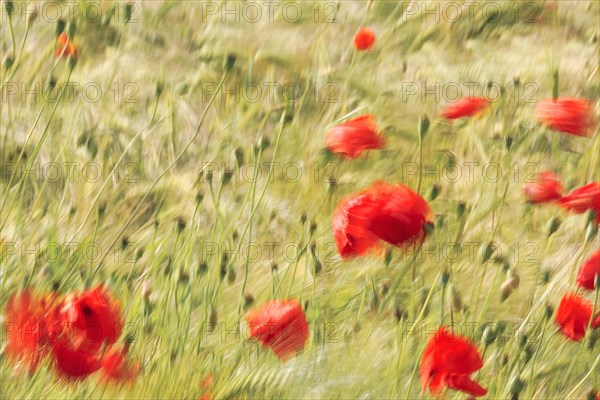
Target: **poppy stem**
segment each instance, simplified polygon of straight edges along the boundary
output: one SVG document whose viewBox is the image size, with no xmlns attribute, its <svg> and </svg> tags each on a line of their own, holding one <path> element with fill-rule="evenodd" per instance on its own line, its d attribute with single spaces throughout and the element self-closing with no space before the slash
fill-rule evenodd
<svg viewBox="0 0 600 400">
<path fill-rule="evenodd" d="M 422 171 L 423 151 L 423 139 L 422 135 L 419 135 L 419 143 L 418 141 L 419 149 L 419 156 L 418 167 L 419 171 L 417 189 L 417 194 L 421 195 L 420 194 L 421 185 L 422 181 Z"/>
<path fill-rule="evenodd" d="M 534 384 L 533 386 L 534 380 L 535 364 L 538 353 L 543 341 L 547 324 L 548 319 L 544 317 L 544 321 L 542 326 L 542 330 L 540 336 L 540 342 L 534 352 L 531 362 L 531 366 L 530 377 L 528 387 L 529 387 L 528 391 L 529 391 L 527 398 L 533 398 L 534 388 Z"/>
</svg>

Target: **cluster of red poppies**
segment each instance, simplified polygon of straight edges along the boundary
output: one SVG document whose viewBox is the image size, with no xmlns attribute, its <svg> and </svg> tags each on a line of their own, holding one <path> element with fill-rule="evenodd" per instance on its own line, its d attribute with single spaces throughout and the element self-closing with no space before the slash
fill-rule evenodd
<svg viewBox="0 0 600 400">
<path fill-rule="evenodd" d="M 383 250 L 382 242 L 401 248 L 422 242 L 432 221 L 433 214 L 428 204 L 421 196 L 402 184 L 393 185 L 383 182 L 376 182 L 371 187 L 344 200 L 334 212 L 332 226 L 339 254 L 343 259 Z M 470 378 L 471 374 L 482 368 L 483 362 L 476 347 L 465 338 L 452 334 L 442 327 L 429 341 L 422 356 L 420 372 L 423 390 L 429 388 L 432 393 L 438 393 L 445 387 L 465 392 L 474 396 L 484 396 L 488 391 Z M 266 304 L 246 317 L 251 329 L 251 335 L 273 350 L 283 360 L 302 349 L 308 337 L 308 326 L 302 307 L 294 300 L 284 301 L 276 300 Z M 366 150 L 384 149 L 386 141 L 377 128 L 373 115 L 363 115 L 332 127 L 327 133 L 326 144 L 328 150 L 345 158 L 357 158 Z M 591 209 L 600 217 L 600 184 L 592 183 L 563 196 L 560 180 L 551 172 L 543 172 L 536 183 L 527 184 L 524 189 L 529 200 L 536 203 L 555 201 L 566 210 L 582 214 Z M 537 109 L 537 116 L 541 123 L 559 131 L 585 136 L 591 127 L 591 104 L 588 100 L 561 99 L 542 102 Z M 600 317 L 592 322 L 592 305 L 577 295 L 569 294 L 561 301 L 555 318 L 565 335 L 575 340 L 583 338 L 588 322 L 593 329 L 600 324 Z M 482 98 L 472 97 L 462 99 L 444 108 L 441 113 L 442 118 L 453 119 L 474 116 L 489 106 L 489 100 Z M 597 253 L 581 267 L 577 283 L 588 289 L 594 289 L 594 280 L 600 274 L 599 265 L 600 257 Z M 362 27 L 355 37 L 355 48 L 361 51 L 370 49 L 375 41 L 375 33 Z"/>
<path fill-rule="evenodd" d="M 528 202 L 534 204 L 554 203 L 568 211 L 580 214 L 585 213 L 589 210 L 594 211 L 596 222 L 600 224 L 600 182 L 593 182 L 581 187 L 575 189 L 566 195 L 563 195 L 564 189 L 559 176 L 550 171 L 543 171 L 537 174 L 535 181 L 529 182 L 524 185 L 523 190 Z"/>
<path fill-rule="evenodd" d="M 12 295 L 7 304 L 5 325 L 7 338 L 6 355 L 8 359 L 23 364 L 32 374 L 44 359 L 48 358 L 60 376 L 71 379 L 79 379 L 84 378 L 97 371 L 101 371 L 101 380 L 123 382 L 132 380 L 137 374 L 139 367 L 137 362 L 132 363 L 127 360 L 128 344 L 117 345 L 117 341 L 122 332 L 123 322 L 119 304 L 102 285 L 81 293 L 72 293 L 64 297 L 52 293 L 38 297 L 30 290 Z"/>
</svg>

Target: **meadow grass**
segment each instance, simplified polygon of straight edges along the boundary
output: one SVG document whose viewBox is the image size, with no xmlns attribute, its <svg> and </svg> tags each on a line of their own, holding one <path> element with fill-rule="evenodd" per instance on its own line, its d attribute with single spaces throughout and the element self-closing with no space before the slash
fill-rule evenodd
<svg viewBox="0 0 600 400">
<path fill-rule="evenodd" d="M 418 364 L 427 338 L 443 321 L 473 340 L 484 354 L 484 366 L 477 376 L 491 399 L 508 398 L 516 378 L 526 384 L 519 398 L 553 399 L 582 398 L 600 385 L 598 344 L 567 342 L 546 314 L 547 304 L 556 307 L 565 290 L 575 290 L 574 277 L 581 262 L 598 247 L 598 238 L 586 229 L 586 215 L 568 215 L 553 206 L 536 207 L 526 204 L 520 187 L 543 168 L 560 173 L 568 190 L 600 179 L 600 139 L 569 136 L 540 127 L 533 115 L 535 101 L 552 97 L 552 68 L 559 69 L 559 95 L 593 99 L 596 109 L 600 84 L 598 66 L 599 4 L 593 1 L 549 2 L 494 2 L 503 11 L 493 22 L 475 5 L 474 16 L 454 23 L 422 14 L 406 15 L 406 2 L 377 1 L 301 2 L 302 18 L 292 23 L 275 11 L 275 21 L 222 21 L 221 13 L 204 19 L 206 10 L 201 1 L 152 1 L 137 3 L 135 22 L 91 22 L 78 14 L 76 40 L 81 54 L 71 74 L 67 61 L 53 58 L 55 24 L 42 20 L 32 24 L 20 53 L 27 24 L 3 14 L 0 31 L 2 56 L 18 59 L 16 73 L 3 68 L 0 134 L 0 161 L 6 166 L 21 161 L 39 173 L 3 172 L 0 182 L 0 317 L 11 294 L 25 287 L 66 292 L 105 282 L 122 303 L 127 324 L 119 341 L 131 341 L 131 357 L 141 360 L 141 373 L 132 385 L 105 386 L 94 376 L 76 383 L 60 381 L 46 364 L 29 377 L 0 355 L 0 393 L 2 398 L 199 398 L 205 377 L 214 376 L 210 392 L 217 398 L 421 398 Z M 431 203 L 437 225 L 421 250 L 391 250 L 389 261 L 379 255 L 341 261 L 331 230 L 331 216 L 339 201 L 379 179 L 418 187 L 418 119 L 426 113 L 432 121 L 423 145 L 422 195 L 429 196 L 434 187 L 440 193 Z M 303 353 L 284 363 L 247 336 L 244 313 L 272 298 L 297 298 L 303 305 L 312 331 Z M 341 160 L 322 151 L 326 129 L 345 116 L 373 113 L 387 140 L 387 148 L 353 160 Z M 455 83 L 466 93 L 465 82 L 476 82 L 475 94 L 491 82 L 504 92 L 481 117 L 449 123 L 437 117 Z M 22 91 L 55 79 L 57 96 L 67 80 L 80 84 L 54 102 Z M 378 35 L 374 50 L 353 54 L 352 37 L 360 25 L 370 26 Z M 299 83 L 303 94 L 288 103 L 279 92 L 271 99 L 264 83 Z M 502 322 L 507 329 L 487 346 L 484 339 L 485 326 Z M 502 302 L 500 284 L 517 273 L 520 286 Z M 98 101 L 87 101 L 82 87 L 95 82 L 102 91 Z M 237 58 L 218 93 L 217 86 L 224 73 L 223 60 L 230 54 Z M 242 88 L 249 82 L 259 84 L 264 90 L 256 101 Z M 490 241 L 499 247 L 486 262 L 481 253 Z M 563 222 L 551 237 L 546 227 L 555 216 Z M 44 177 L 50 164 L 59 166 L 60 178 Z M 451 274 L 447 286 L 440 285 L 442 271 Z M 18 94 L 9 94 L 8 81 L 19 86 Z M 445 398 L 465 398 L 460 393 L 448 391 Z M 437 92 L 425 96 L 422 84 Z M 333 9 L 336 21 L 324 22 Z M 102 0 L 103 13 L 113 4 Z"/>
</svg>

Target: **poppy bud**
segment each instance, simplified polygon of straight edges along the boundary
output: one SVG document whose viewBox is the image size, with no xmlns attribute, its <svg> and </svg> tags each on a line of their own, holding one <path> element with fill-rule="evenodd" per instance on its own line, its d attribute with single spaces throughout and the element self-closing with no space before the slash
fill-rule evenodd
<svg viewBox="0 0 600 400">
<path fill-rule="evenodd" d="M 395 306 L 394 311 L 394 315 L 397 321 L 399 322 L 408 317 L 407 313 L 404 309 L 399 306 Z"/>
<path fill-rule="evenodd" d="M 207 171 L 206 174 L 206 178 L 208 183 L 211 184 L 212 184 L 213 177 L 214 175 L 213 171 Z"/>
<path fill-rule="evenodd" d="M 303 212 L 300 217 L 300 222 L 303 226 L 305 224 L 307 220 L 307 216 L 306 212 Z"/>
<path fill-rule="evenodd" d="M 56 24 L 55 30 L 55 34 L 57 37 L 62 33 L 64 32 L 66 24 L 64 20 L 63 19 L 59 19 Z"/>
<path fill-rule="evenodd" d="M 199 263 L 198 268 L 198 275 L 200 276 L 204 275 L 207 271 L 208 270 L 208 266 L 206 262 L 204 261 L 203 261 Z"/>
<path fill-rule="evenodd" d="M 162 80 L 158 80 L 160 81 L 157 81 L 155 89 L 155 94 L 158 99 L 161 96 L 164 89 L 164 84 Z"/>
<path fill-rule="evenodd" d="M 243 297 L 244 305 L 244 309 L 246 309 L 250 307 L 254 302 L 254 298 L 252 294 L 248 293 L 245 293 Z"/>
<path fill-rule="evenodd" d="M 131 3 L 126 3 L 124 7 L 124 22 L 127 23 L 130 21 L 133 13 L 133 4 Z"/>
<path fill-rule="evenodd" d="M 315 276 L 321 272 L 323 267 L 321 262 L 318 260 L 316 260 L 313 267 L 313 271 Z"/>
<path fill-rule="evenodd" d="M 234 283 L 236 279 L 237 275 L 236 271 L 234 270 L 236 269 L 231 266 L 230 266 L 227 271 L 227 278 L 229 283 Z"/>
<path fill-rule="evenodd" d="M 422 114 L 419 118 L 419 135 L 421 139 L 425 138 L 428 132 L 430 125 L 430 121 L 427 115 L 426 114 Z"/>
<path fill-rule="evenodd" d="M 121 250 L 122 250 L 126 249 L 130 242 L 128 237 L 126 236 L 122 238 L 121 243 Z"/>
<path fill-rule="evenodd" d="M 390 264 L 392 259 L 392 250 L 390 249 L 386 249 L 385 254 L 385 263 L 386 267 L 389 267 Z"/>
<path fill-rule="evenodd" d="M 68 37 L 71 39 L 75 36 L 77 28 L 76 29 L 76 25 L 74 21 L 69 21 L 66 27 L 66 32 Z"/>
<path fill-rule="evenodd" d="M 546 303 L 544 312 L 545 316 L 545 317 L 548 321 L 552 316 L 554 311 L 554 307 L 550 303 Z"/>
<path fill-rule="evenodd" d="M 13 1 L 9 0 L 5 0 L 4 4 L 5 6 L 6 13 L 10 16 L 14 14 L 15 10 Z"/>
<path fill-rule="evenodd" d="M 52 75 L 51 74 L 48 78 L 47 84 L 49 88 L 49 89 L 53 89 L 56 87 L 57 83 L 56 77 Z"/>
<path fill-rule="evenodd" d="M 541 271 L 538 278 L 539 278 L 541 284 L 544 285 L 548 283 L 550 278 L 551 274 L 550 270 L 546 269 L 545 269 Z"/>
<path fill-rule="evenodd" d="M 505 147 L 507 151 L 510 151 L 511 148 L 513 143 L 513 137 L 511 136 L 507 136 L 505 139 Z"/>
<path fill-rule="evenodd" d="M 515 289 L 518 288 L 520 282 L 520 278 L 518 274 L 517 274 L 513 271 L 510 275 L 501 285 L 501 297 L 502 301 L 506 300 Z"/>
<path fill-rule="evenodd" d="M 216 309 L 211 303 L 209 313 L 209 323 L 207 327 L 207 331 L 210 332 L 214 331 L 215 326 L 218 320 L 218 314 Z"/>
<path fill-rule="evenodd" d="M 198 191 L 196 194 L 195 199 L 197 204 L 203 203 L 202 202 L 204 198 L 204 192 L 202 191 Z"/>
<path fill-rule="evenodd" d="M 221 179 L 222 177 L 222 181 L 223 185 L 228 185 L 228 184 L 231 180 L 234 174 L 234 171 L 230 169 L 226 169 L 223 173 Z"/>
<path fill-rule="evenodd" d="M 462 217 L 464 213 L 466 208 L 466 204 L 464 202 L 460 201 L 456 204 L 456 211 L 457 215 L 459 218 Z"/>
<path fill-rule="evenodd" d="M 432 222 L 428 221 L 423 225 L 423 228 L 424 232 L 428 235 L 430 235 L 434 232 L 435 226 Z"/>
<path fill-rule="evenodd" d="M 488 261 L 494 253 L 495 249 L 494 245 L 491 243 L 487 243 L 482 247 L 481 252 L 482 262 L 484 263 Z"/>
<path fill-rule="evenodd" d="M 231 70 L 235 64 L 236 60 L 236 56 L 232 54 L 228 54 L 225 58 L 224 63 L 224 69 L 227 71 Z"/>
<path fill-rule="evenodd" d="M 224 279 L 227 274 L 228 258 L 227 254 L 223 254 L 221 259 L 220 270 L 220 275 L 221 279 Z"/>
<path fill-rule="evenodd" d="M 183 283 L 184 284 L 189 282 L 189 274 L 185 270 L 183 267 L 178 270 L 178 279 L 179 283 Z"/>
<path fill-rule="evenodd" d="M 244 152 L 242 147 L 238 147 L 234 150 L 234 154 L 236 161 L 237 165 L 240 166 L 244 163 Z"/>
<path fill-rule="evenodd" d="M 436 184 L 435 184 L 431 186 L 428 193 L 428 197 L 429 201 L 431 201 L 435 200 L 438 196 L 441 190 L 441 189 L 440 185 Z"/>
<path fill-rule="evenodd" d="M 463 305 L 462 298 L 459 292 L 454 288 L 452 288 L 451 295 L 451 300 L 453 309 L 458 312 L 463 310 Z"/>
<path fill-rule="evenodd" d="M 449 281 L 450 277 L 450 272 L 447 270 L 443 270 L 440 278 L 440 282 L 442 287 L 446 287 Z"/>
<path fill-rule="evenodd" d="M 256 147 L 256 150 L 260 150 L 259 149 L 264 151 L 266 149 L 270 146 L 270 141 L 267 137 L 261 136 L 258 141 L 258 143 Z"/>
<path fill-rule="evenodd" d="M 547 237 L 549 237 L 556 232 L 559 228 L 562 222 L 561 218 L 557 216 L 555 216 L 548 221 L 547 228 Z"/>
<path fill-rule="evenodd" d="M 586 243 L 588 243 L 594 239 L 598 232 L 598 226 L 594 226 L 594 224 L 589 224 L 586 231 L 586 238 L 585 236 Z"/>
<path fill-rule="evenodd" d="M 309 228 L 309 234 L 312 235 L 314 234 L 317 229 L 317 224 L 315 220 L 311 221 Z"/>
<path fill-rule="evenodd" d="M 272 272 L 277 272 L 278 270 L 278 264 L 273 262 L 274 263 L 271 263 L 270 267 Z"/>
<path fill-rule="evenodd" d="M 176 222 L 177 220 L 177 229 L 179 233 L 186 227 L 187 223 L 187 222 L 184 217 L 180 216 L 178 216 Z"/>
<path fill-rule="evenodd" d="M 316 242 L 312 242 L 309 247 L 309 250 L 314 258 L 316 259 L 316 250 L 317 246 Z"/>
<path fill-rule="evenodd" d="M 3 67 L 6 69 L 4 70 L 8 70 L 13 66 L 14 62 L 14 59 L 12 55 L 13 54 L 10 54 L 6 56 L 3 61 Z"/>
</svg>

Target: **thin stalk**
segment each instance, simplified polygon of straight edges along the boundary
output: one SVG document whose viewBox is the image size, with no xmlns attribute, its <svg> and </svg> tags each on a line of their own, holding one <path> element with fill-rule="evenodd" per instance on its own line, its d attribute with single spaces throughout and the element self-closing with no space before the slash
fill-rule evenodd
<svg viewBox="0 0 600 400">
<path fill-rule="evenodd" d="M 174 167 L 181 158 L 187 151 L 199 134 L 204 121 L 209 109 L 216 98 L 222 87 L 229 70 L 226 70 L 223 75 L 218 85 L 217 89 L 204 110 L 197 128 L 196 131 L 190 140 L 177 156 L 163 171 L 156 179 L 135 208 L 127 221 L 116 236 L 111 245 L 109 246 L 100 260 L 94 272 L 93 277 L 96 274 L 110 250 L 131 223 L 146 200 L 158 183 L 167 173 L 173 167 Z"/>
</svg>

